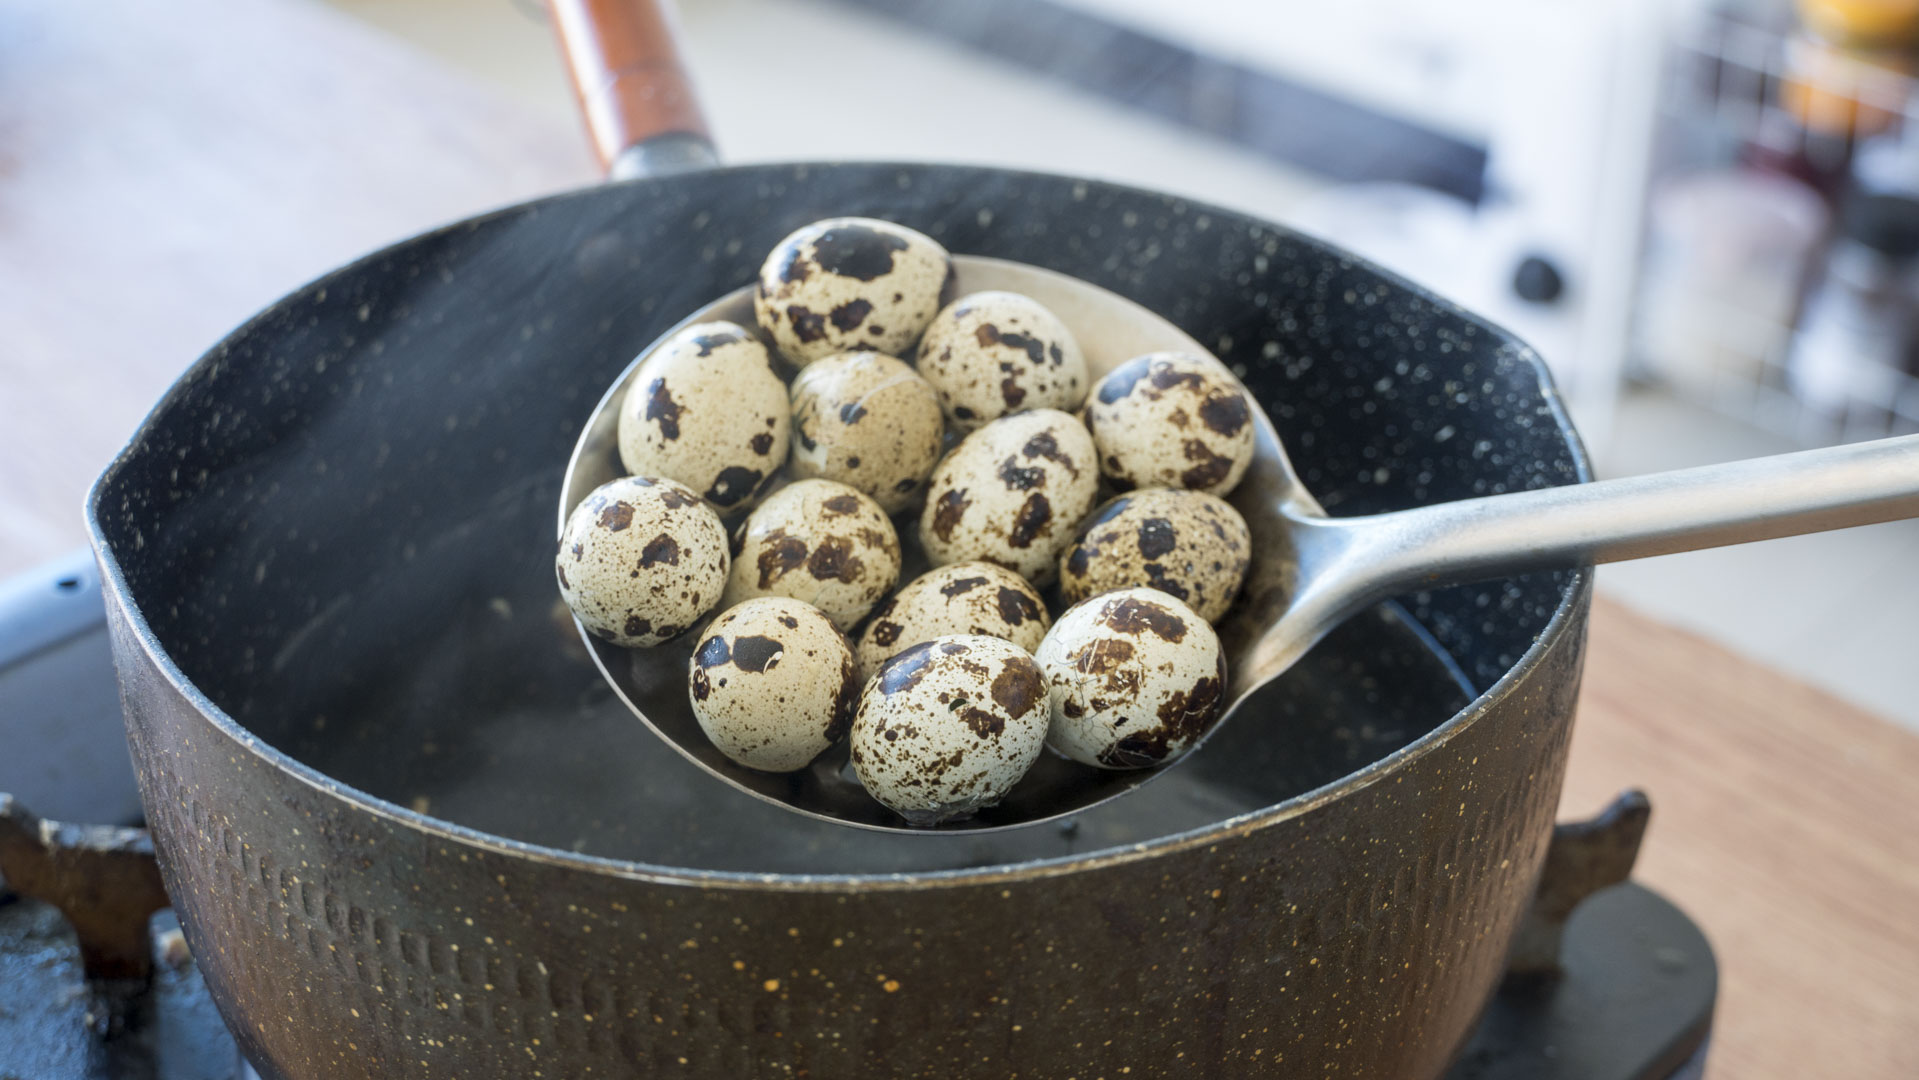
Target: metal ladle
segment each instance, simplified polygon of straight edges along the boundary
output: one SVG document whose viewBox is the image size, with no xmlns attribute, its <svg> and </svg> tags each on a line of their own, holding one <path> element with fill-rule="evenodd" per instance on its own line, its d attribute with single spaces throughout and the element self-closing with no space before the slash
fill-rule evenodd
<svg viewBox="0 0 1919 1080">
<path fill-rule="evenodd" d="M 1279 676 L 1344 619 L 1392 595 L 1538 570 L 1578 567 L 1919 516 L 1919 434 L 1658 474 L 1469 499 L 1359 517 L 1330 518 L 1301 484 L 1268 418 L 1256 409 L 1257 451 L 1254 463 L 1229 498 L 1252 530 L 1253 554 L 1243 595 L 1219 626 L 1229 665 L 1231 689 L 1225 724 L 1253 693 Z M 912 828 L 865 793 L 848 765 L 844 742 L 796 774 L 767 774 L 740 767 L 716 750 L 697 725 L 688 700 L 687 669 L 698 632 L 650 650 L 626 650 L 582 632 L 598 668 L 633 712 L 679 751 L 721 781 L 802 814 L 845 825 L 902 832 L 1003 829 L 1026 826 L 1078 813 L 1145 783 L 1164 770 L 1095 770 L 1046 753 L 1001 804 L 934 830 Z M 1042 268 L 991 258 L 955 256 L 960 294 L 994 288 L 1029 295 L 1055 312 L 1075 332 L 1094 380 L 1140 353 L 1170 350 L 1212 354 L 1161 316 L 1104 289 Z M 622 474 L 617 451 L 617 408 L 651 345 L 625 371 L 596 406 L 569 462 L 559 509 L 559 524 L 595 487 Z M 753 328 L 752 289 L 746 286 L 698 310 L 679 325 L 723 319 Z M 927 568 L 912 522 L 902 520 L 903 583 Z"/>
</svg>

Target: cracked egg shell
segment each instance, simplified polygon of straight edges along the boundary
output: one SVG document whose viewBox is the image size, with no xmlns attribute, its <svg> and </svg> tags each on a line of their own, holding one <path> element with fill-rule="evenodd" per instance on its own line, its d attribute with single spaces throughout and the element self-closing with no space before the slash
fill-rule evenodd
<svg viewBox="0 0 1919 1080">
<path fill-rule="evenodd" d="M 569 514 L 554 565 L 563 600 L 590 633 L 624 647 L 652 647 L 680 634 L 717 603 L 728 578 L 729 552 L 725 529 L 714 510 L 689 488 L 668 479 L 624 476 L 597 487 Z"/>
<path fill-rule="evenodd" d="M 851 651 L 843 635 L 822 612 L 806 603 L 785 598 L 767 597 L 747 601 L 727 610 L 709 625 L 689 664 L 689 697 L 695 718 L 712 743 L 730 759 L 746 767 L 769 772 L 790 772 L 803 768 L 847 733 L 860 688 Z"/>
<path fill-rule="evenodd" d="M 887 661 L 865 687 L 852 726 L 851 757 L 855 772 L 870 794 L 914 825 L 931 825 L 965 816 L 998 802 L 1027 773 L 1043 747 L 1048 721 L 1047 693 L 1039 667 L 1027 652 L 1006 641 L 986 636 L 954 635 L 919 643 Z"/>
<path fill-rule="evenodd" d="M 1224 706 L 1227 669 L 1220 643 L 1211 626 L 1190 608 L 1168 594 L 1149 588 L 1128 588 L 1084 600 L 1060 616 L 1035 656 L 1048 681 L 1050 704 L 1049 745 L 1077 762 L 1107 769 L 1136 769 L 1163 765 L 1187 752 L 1220 716 Z"/>
<path fill-rule="evenodd" d="M 891 520 L 871 498 L 846 485 L 826 480 L 800 480 L 775 492 L 740 525 L 735 536 L 732 568 L 722 602 L 730 606 L 758 596 L 783 596 L 809 603 L 823 611 L 843 633 L 865 616 L 898 582 L 902 552 Z"/>
<path fill-rule="evenodd" d="M 630 474 L 670 478 L 696 491 L 724 515 L 745 510 L 763 496 L 787 459 L 790 423 L 786 389 L 765 346 L 746 329 L 725 321 L 688 326 L 661 344 L 644 360 L 629 386 L 618 413 L 618 442 L 622 463 Z"/>
<path fill-rule="evenodd" d="M 1224 496 L 1240 481 L 1254 457 L 1256 433 L 1251 398 L 1233 375 L 1216 360 L 1191 354 L 1167 352 L 1140 356 L 1111 371 L 1095 386 L 1086 406 L 1086 422 L 1098 447 L 1102 471 L 1120 491 L 1152 487 L 1180 487 Z"/>
<path fill-rule="evenodd" d="M 871 615 L 854 648 L 860 673 L 869 679 L 886 660 L 912 646 L 937 637 L 960 634 L 989 636 L 1005 640 L 1030 653 L 1038 647 L 1051 623 L 1041 596 L 1017 573 L 987 562 L 967 562 L 935 568 L 904 586 Z"/>
<path fill-rule="evenodd" d="M 921 340 L 916 367 L 938 394 L 942 408 L 960 431 L 970 431 L 998 417 L 1027 409 L 1052 408 L 1072 412 L 1086 397 L 1089 378 L 1083 353 L 1069 329 L 1049 309 L 1021 294 L 988 290 L 963 296 L 937 314 Z"/>
<path fill-rule="evenodd" d="M 934 470 L 918 528 L 922 545 L 934 566 L 980 559 L 1010 568 L 1038 586 L 1051 582 L 1057 570 L 1057 558 L 1097 496 L 1098 476 L 1093 439 L 1077 419 L 1062 411 L 1041 409 L 999 418 L 967 436 Z"/>
<path fill-rule="evenodd" d="M 1061 597 L 1068 605 L 1116 589 L 1145 585 L 1180 599 L 1208 622 L 1216 622 L 1228 609 L 1243 583 L 1250 556 L 1250 533 L 1242 515 L 1224 500 L 1203 492 L 1170 488 L 1150 488 L 1115 497 L 1095 511 L 1060 558 Z"/>
<path fill-rule="evenodd" d="M 890 515 L 915 503 L 943 450 L 944 420 L 935 392 L 916 371 L 902 361 L 882 353 L 858 351 L 823 358 L 808 365 L 794 379 L 791 389 L 794 445 L 789 469 L 796 478 L 818 477 L 844 483 L 872 497 Z"/>
<path fill-rule="evenodd" d="M 838 352 L 867 349 L 898 356 L 916 341 L 940 308 L 953 272 L 950 256 L 940 244 L 916 230 L 878 219 L 850 217 L 821 220 L 795 231 L 780 242 L 763 262 L 755 295 L 755 315 L 760 326 L 796 367 Z"/>
</svg>

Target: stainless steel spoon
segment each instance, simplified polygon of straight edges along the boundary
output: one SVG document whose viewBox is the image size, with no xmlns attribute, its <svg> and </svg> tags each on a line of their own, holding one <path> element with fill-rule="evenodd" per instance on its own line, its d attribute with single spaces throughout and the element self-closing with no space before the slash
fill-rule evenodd
<svg viewBox="0 0 1919 1080">
<path fill-rule="evenodd" d="M 1344 619 L 1386 598 L 1412 591 L 1543 569 L 1569 568 L 1919 516 L 1919 435 L 1680 471 L 1457 501 L 1362 517 L 1330 518 L 1299 481 L 1267 416 L 1258 412 L 1257 459 L 1229 498 L 1249 524 L 1255 549 L 1243 596 L 1218 628 L 1227 651 L 1232 689 L 1225 724 L 1254 691 L 1277 678 Z M 821 820 L 877 830 L 911 832 L 1001 829 L 1026 826 L 1077 813 L 1147 782 L 1164 770 L 1098 771 L 1047 753 L 1000 805 L 930 831 L 909 826 L 866 794 L 847 764 L 844 743 L 799 773 L 776 775 L 745 769 L 718 753 L 699 728 L 688 701 L 687 670 L 697 631 L 653 650 L 625 650 L 582 632 L 598 668 L 637 716 L 697 765 L 745 792 Z M 1079 339 L 1095 379 L 1139 354 L 1167 349 L 1211 354 L 1170 322 L 1115 293 L 1051 271 L 998 259 L 956 256 L 960 293 L 997 288 L 1029 295 L 1057 313 Z M 617 449 L 618 406 L 649 346 L 597 404 L 567 466 L 558 522 L 595 488 L 621 474 Z M 752 293 L 748 286 L 718 299 L 680 323 L 726 320 L 753 328 Z M 902 519 L 903 583 L 927 568 L 910 521 Z"/>
</svg>

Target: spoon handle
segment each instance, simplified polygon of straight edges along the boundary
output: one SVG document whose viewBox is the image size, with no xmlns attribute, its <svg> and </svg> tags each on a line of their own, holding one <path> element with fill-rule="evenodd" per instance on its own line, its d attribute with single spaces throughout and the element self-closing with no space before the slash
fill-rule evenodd
<svg viewBox="0 0 1919 1080">
<path fill-rule="evenodd" d="M 1376 590 L 1440 583 L 1458 583 L 1516 572 L 1620 561 L 1919 516 L 1919 434 L 1681 470 L 1445 503 L 1342 521 L 1351 528 L 1355 559 L 1374 563 Z"/>
</svg>

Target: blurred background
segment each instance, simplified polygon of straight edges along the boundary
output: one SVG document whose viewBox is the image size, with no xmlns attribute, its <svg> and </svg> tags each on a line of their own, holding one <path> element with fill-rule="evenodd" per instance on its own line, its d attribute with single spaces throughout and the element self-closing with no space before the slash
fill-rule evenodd
<svg viewBox="0 0 1919 1080">
<path fill-rule="evenodd" d="M 1554 370 L 1604 475 L 1630 474 L 1919 430 L 1919 133 L 1910 132 L 1919 69 L 1919 0 L 679 0 L 684 42 L 723 156 L 737 163 L 781 159 L 923 159 L 1011 165 L 1142 184 L 1251 212 L 1341 243 L 1520 332 Z M 75 387 L 57 368 L 0 365 L 0 396 L 47 405 L 6 414 L 107 411 L 119 438 L 189 360 L 231 324 L 315 273 L 380 243 L 497 201 L 589 182 L 595 176 L 539 0 L 274 0 L 315 48 L 342 44 L 389 80 L 423 61 L 469 85 L 510 123 L 397 129 L 382 101 L 355 95 L 352 70 L 321 74 L 275 59 L 288 46 L 264 6 L 191 4 L 118 47 L 66 38 L 29 5 L 3 5 L 9 61 L 0 78 L 20 117 L 71 109 L 95 122 L 93 139 L 35 156 L 31 119 L 13 125 L 0 178 L 10 207 L 29 207 L 22 190 L 49 191 L 80 210 L 0 219 L 0 318 L 17 317 L 30 353 L 38 329 L 79 339 L 89 350 L 141 349 L 148 280 L 189 276 L 207 260 L 246 260 L 245 288 L 217 287 L 148 376 Z M 1919 728 L 1919 523 L 1896 524 L 1603 569 L 1601 586 L 1638 607 Z M 366 129 L 363 166 L 353 182 L 393 192 L 381 214 L 328 219 L 330 165 L 303 166 L 309 132 L 262 131 L 268 149 L 184 183 L 194 214 L 143 203 L 125 179 L 208 126 L 252 123 L 235 107 L 156 133 L 111 119 L 143 100 L 155 113 L 199 70 L 167 59 L 196 35 L 185 9 L 208 8 L 254 82 L 231 93 L 332 100 L 326 137 L 348 143 Z M 77 503 L 105 453 L 58 440 L 57 421 L 0 440 L 26 467 L 0 477 L 0 578 L 62 554 L 81 543 Z M 108 321 L 8 301 L 8 281 L 49 272 L 21 253 L 98 250 L 79 272 L 113 288 L 124 317 Z M 487 155 L 494 183 L 423 171 L 406 152 L 409 139 Z M 75 90 L 56 100 L 36 69 L 63 62 L 120 71 L 121 84 Z M 250 211 L 224 184 L 272 187 L 298 220 Z M 146 263 L 108 256 L 128 228 L 162 253 Z M 74 505 L 70 527 L 18 512 L 21 504 Z"/>
</svg>

